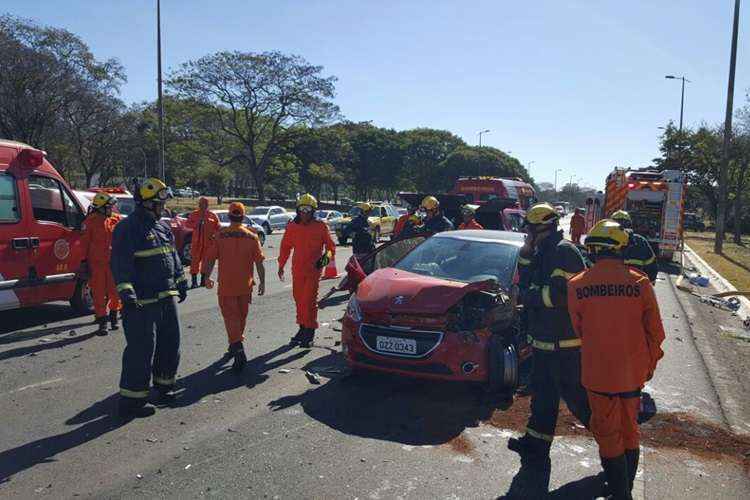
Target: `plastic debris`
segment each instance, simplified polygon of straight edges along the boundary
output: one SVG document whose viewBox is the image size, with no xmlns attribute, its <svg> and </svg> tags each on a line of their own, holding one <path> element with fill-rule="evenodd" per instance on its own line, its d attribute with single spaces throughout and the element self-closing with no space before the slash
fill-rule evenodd
<svg viewBox="0 0 750 500">
<path fill-rule="evenodd" d="M 287 369 L 279 369 L 278 372 L 281 373 L 286 374 L 291 372 L 291 370 Z"/>
<path fill-rule="evenodd" d="M 187 470 L 191 468 L 192 466 L 192 464 L 187 464 L 184 468 L 184 470 Z"/>
<path fill-rule="evenodd" d="M 157 443 L 158 441 L 158 439 L 156 438 L 151 437 L 146 439 L 146 441 L 150 443 Z"/>
<path fill-rule="evenodd" d="M 143 477 L 143 475 L 141 474 L 137 474 L 136 477 L 138 479 L 142 479 Z"/>
<path fill-rule="evenodd" d="M 680 342 L 684 342 L 682 338 L 679 337 L 675 337 L 676 340 Z"/>
<path fill-rule="evenodd" d="M 702 287 L 708 287 L 710 281 L 707 277 L 700 275 L 696 273 L 690 273 L 688 276 L 689 282 L 694 285 Z"/>
</svg>

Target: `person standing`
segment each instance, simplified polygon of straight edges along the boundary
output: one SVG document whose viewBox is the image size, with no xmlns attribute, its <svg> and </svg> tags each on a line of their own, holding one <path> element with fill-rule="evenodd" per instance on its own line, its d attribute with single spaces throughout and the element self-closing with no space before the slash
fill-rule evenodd
<svg viewBox="0 0 750 500">
<path fill-rule="evenodd" d="M 315 220 L 313 215 L 318 206 L 317 200 L 310 194 L 304 194 L 297 200 L 297 216 L 289 223 L 282 239 L 278 264 L 278 277 L 283 282 L 285 276 L 284 267 L 293 251 L 292 273 L 293 294 L 296 306 L 296 319 L 299 329 L 296 335 L 291 339 L 290 344 L 309 348 L 314 339 L 315 331 L 318 327 L 317 318 L 317 300 L 321 271 L 335 255 L 335 246 L 325 223 Z"/>
<path fill-rule="evenodd" d="M 214 288 L 214 281 L 210 278 L 215 262 L 219 263 L 217 292 L 219 305 L 224 320 L 229 342 L 228 354 L 234 358 L 233 371 L 240 374 L 247 361 L 243 344 L 245 326 L 252 297 L 254 268 L 257 272 L 259 280 L 258 295 L 262 296 L 265 292 L 265 270 L 263 262 L 265 258 L 256 234 L 244 226 L 245 208 L 242 203 L 234 202 L 229 205 L 229 215 L 230 225 L 219 230 L 206 255 L 206 288 L 210 289 Z"/>
<path fill-rule="evenodd" d="M 587 391 L 592 413 L 590 427 L 599 447 L 601 461 L 611 493 L 615 499 L 630 499 L 639 459 L 639 431 L 637 421 L 643 385 L 652 378 L 658 362 L 663 356 L 661 345 L 665 338 L 660 312 L 651 283 L 644 274 L 627 266 L 623 261 L 629 238 L 628 234 L 617 222 L 605 219 L 596 224 L 586 238 L 586 245 L 596 257 L 593 267 L 573 277 L 569 283 L 568 308 L 574 329 L 582 341 L 582 382 Z"/>
<path fill-rule="evenodd" d="M 123 355 L 120 383 L 119 413 L 123 417 L 139 417 L 154 414 L 154 409 L 147 406 L 151 379 L 161 401 L 172 399 L 179 359 L 180 327 L 174 298 L 178 295 L 180 304 L 187 298 L 187 282 L 174 242 L 174 237 L 168 222 L 160 220 L 169 193 L 165 184 L 157 178 L 147 178 L 135 192 L 136 210 L 115 227 L 112 243 L 111 269 L 123 306 L 123 322 L 126 345 Z"/>
<path fill-rule="evenodd" d="M 655 254 L 648 241 L 641 235 L 634 232 L 632 228 L 632 221 L 628 211 L 620 210 L 613 213 L 611 218 L 622 226 L 629 235 L 628 244 L 624 251 L 623 255 L 625 264 L 637 268 L 647 275 L 652 283 L 655 283 L 658 273 L 658 263 Z"/>
<path fill-rule="evenodd" d="M 81 242 L 84 258 L 87 262 L 89 271 L 89 285 L 91 289 L 95 315 L 95 320 L 98 325 L 96 336 L 107 336 L 107 313 L 109 318 L 110 327 L 113 331 L 118 329 L 118 314 L 122 306 L 110 268 L 112 237 L 113 231 L 121 219 L 121 215 L 113 213 L 113 208 L 116 203 L 116 198 L 106 192 L 100 192 L 95 195 L 89 208 L 89 212 L 83 223 L 83 234 Z"/>
<path fill-rule="evenodd" d="M 440 209 L 440 204 L 437 198 L 433 196 L 427 196 L 422 200 L 421 207 L 425 212 L 426 216 L 423 227 L 423 231 L 434 234 L 445 231 L 449 231 L 454 229 L 453 223 L 445 217 Z"/>
<path fill-rule="evenodd" d="M 580 240 L 585 232 L 586 223 L 583 215 L 580 208 L 576 208 L 572 217 L 571 216 L 570 231 L 571 241 L 576 245 L 580 245 Z"/>
<path fill-rule="evenodd" d="M 471 205 L 464 205 L 461 210 L 463 221 L 459 226 L 459 230 L 469 229 L 473 229 L 478 230 L 484 229 L 484 227 L 476 221 L 476 207 Z"/>
<path fill-rule="evenodd" d="M 220 222 L 217 216 L 208 209 L 208 199 L 200 196 L 199 200 L 198 209 L 189 214 L 187 221 L 187 227 L 193 229 L 191 240 L 191 261 L 190 265 L 191 281 L 191 287 L 194 288 L 204 285 L 206 277 L 205 266 L 206 254 L 212 240 L 220 226 Z M 201 277 L 201 281 L 198 283 L 198 273 Z"/>
<path fill-rule="evenodd" d="M 584 426 L 588 427 L 590 415 L 587 394 L 580 381 L 580 349 L 581 341 L 574 332 L 567 308 L 567 283 L 572 276 L 586 268 L 583 258 L 577 247 L 563 237 L 562 231 L 558 229 L 559 215 L 549 203 L 540 203 L 533 206 L 527 211 L 525 221 L 527 236 L 519 258 L 519 279 L 520 299 L 528 319 L 528 337 L 533 349 L 533 363 L 531 379 L 532 394 L 531 411 L 524 436 L 520 438 L 510 438 L 508 448 L 522 455 L 538 459 L 548 459 L 558 417 L 560 398 L 564 400 L 571 412 Z"/>
</svg>

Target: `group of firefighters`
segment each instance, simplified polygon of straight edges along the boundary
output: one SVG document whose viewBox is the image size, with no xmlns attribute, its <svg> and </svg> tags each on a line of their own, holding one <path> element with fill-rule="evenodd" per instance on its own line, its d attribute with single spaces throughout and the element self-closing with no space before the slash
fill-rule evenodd
<svg viewBox="0 0 750 500">
<path fill-rule="evenodd" d="M 531 413 L 524 436 L 510 439 L 507 447 L 530 459 L 548 460 L 561 398 L 579 421 L 592 432 L 598 444 L 609 491 L 614 498 L 629 498 L 639 458 L 638 416 L 642 388 L 651 377 L 663 353 L 660 346 L 665 337 L 652 285 L 656 277 L 656 260 L 646 240 L 631 231 L 628 212 L 620 211 L 597 223 L 585 237 L 586 256 L 581 250 L 580 212 L 573 216 L 570 242 L 559 228 L 559 215 L 551 205 L 542 203 L 530 207 L 525 216 L 526 239 L 519 256 L 519 299 L 527 313 L 529 341 L 534 350 L 531 384 Z M 136 211 L 124 220 L 112 210 L 117 199 L 106 193 L 96 194 L 86 219 L 84 240 L 99 336 L 107 334 L 107 319 L 112 329 L 118 328 L 118 313 L 121 309 L 126 346 L 123 354 L 119 406 L 119 415 L 129 418 L 153 415 L 154 407 L 147 406 L 150 387 L 154 387 L 161 402 L 174 398 L 175 379 L 179 362 L 180 329 L 175 301 L 185 301 L 189 288 L 170 227 L 160 219 L 170 192 L 161 180 L 150 177 L 135 190 Z M 218 300 L 228 336 L 227 358 L 233 358 L 233 371 L 241 372 L 247 361 L 242 341 L 257 272 L 259 296 L 265 293 L 264 256 L 257 235 L 244 225 L 245 207 L 236 201 L 229 206 L 230 226 L 222 228 L 204 198 L 188 219 L 193 230 L 190 271 L 192 287 L 214 288 L 211 271 L 218 260 Z M 307 193 L 297 200 L 296 217 L 286 228 L 281 244 L 277 275 L 283 282 L 285 265 L 292 255 L 292 283 L 298 328 L 289 345 L 310 347 L 317 328 L 317 298 L 321 271 L 334 256 L 335 247 L 326 224 L 313 218 L 319 202 Z M 403 237 L 416 230 L 432 233 L 453 229 L 452 223 L 442 215 L 438 200 L 430 195 L 421 202 L 424 220 L 412 210 L 397 221 L 396 235 Z M 355 236 L 369 232 L 366 218 L 372 207 L 362 203 L 359 218 L 352 221 Z M 474 218 L 474 207 L 465 206 L 460 229 L 483 229 Z M 374 248 L 372 240 L 355 243 L 354 255 Z"/>
</svg>

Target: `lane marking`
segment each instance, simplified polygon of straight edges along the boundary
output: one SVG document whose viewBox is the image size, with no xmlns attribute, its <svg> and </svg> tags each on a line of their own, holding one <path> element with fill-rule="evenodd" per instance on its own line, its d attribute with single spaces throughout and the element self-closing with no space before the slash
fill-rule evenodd
<svg viewBox="0 0 750 500">
<path fill-rule="evenodd" d="M 30 389 L 44 386 L 52 384 L 66 380 L 61 377 L 28 385 L 15 389 L 3 394 L 4 395 L 8 395 L 24 391 Z"/>
</svg>

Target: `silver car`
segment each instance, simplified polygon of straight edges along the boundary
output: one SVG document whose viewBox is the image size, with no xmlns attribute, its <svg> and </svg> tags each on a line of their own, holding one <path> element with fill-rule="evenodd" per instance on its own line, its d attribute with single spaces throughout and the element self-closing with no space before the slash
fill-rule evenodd
<svg viewBox="0 0 750 500">
<path fill-rule="evenodd" d="M 244 220 L 244 225 L 249 228 L 253 230 L 257 235 L 260 241 L 262 247 L 265 243 L 266 239 L 266 235 L 265 228 L 255 223 L 249 215 L 245 215 Z M 213 212 L 216 214 L 220 222 L 221 227 L 227 227 L 230 225 L 229 214 L 229 210 L 214 210 Z"/>
<path fill-rule="evenodd" d="M 271 234 L 273 230 L 280 230 L 285 229 L 288 222 L 294 218 L 295 214 L 287 212 L 287 210 L 279 206 L 258 206 L 249 211 L 247 215 L 252 218 L 255 223 L 263 227 L 266 234 Z"/>
</svg>

